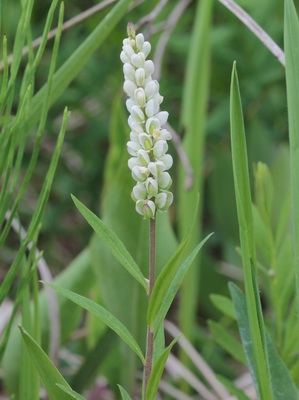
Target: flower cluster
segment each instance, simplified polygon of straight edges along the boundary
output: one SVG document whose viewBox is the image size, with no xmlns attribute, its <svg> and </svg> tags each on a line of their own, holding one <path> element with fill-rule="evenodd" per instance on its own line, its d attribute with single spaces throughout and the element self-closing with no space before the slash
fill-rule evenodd
<svg viewBox="0 0 299 400">
<path fill-rule="evenodd" d="M 146 218 L 155 218 L 157 210 L 165 213 L 173 200 L 173 196 L 169 189 L 172 183 L 171 177 L 167 171 L 172 167 L 172 156 L 167 153 L 168 147 L 167 140 L 171 140 L 171 134 L 162 126 L 167 122 L 168 112 L 159 110 L 163 99 L 159 92 L 159 83 L 152 78 L 154 67 L 153 61 L 146 59 L 151 49 L 150 43 L 144 40 L 144 35 L 136 34 L 133 25 L 129 22 L 127 30 L 128 38 L 124 39 L 120 58 L 123 63 L 124 81 L 124 90 L 129 98 L 125 103 L 129 112 L 128 124 L 131 130 L 130 140 L 127 144 L 128 153 L 132 156 L 128 161 L 128 165 L 132 172 L 133 179 L 137 182 L 132 191 L 131 197 L 136 203 L 136 211 Z"/>
</svg>

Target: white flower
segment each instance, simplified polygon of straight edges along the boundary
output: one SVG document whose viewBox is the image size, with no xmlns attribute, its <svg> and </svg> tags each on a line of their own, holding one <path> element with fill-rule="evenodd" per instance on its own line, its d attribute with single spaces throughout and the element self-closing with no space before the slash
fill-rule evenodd
<svg viewBox="0 0 299 400">
<path fill-rule="evenodd" d="M 150 43 L 144 40 L 144 36 L 140 34 L 136 35 L 133 25 L 129 22 L 127 31 L 129 37 L 123 40 L 123 46 L 120 58 L 123 63 L 124 83 L 123 88 L 128 97 L 126 104 L 129 113 L 128 124 L 131 129 L 130 140 L 127 144 L 128 153 L 132 156 L 128 161 L 128 165 L 131 170 L 133 179 L 137 182 L 130 195 L 136 204 L 136 211 L 146 219 L 155 218 L 157 210 L 165 212 L 173 201 L 173 196 L 169 189 L 172 183 L 171 177 L 167 171 L 171 168 L 173 161 L 171 155 L 167 154 L 168 148 L 167 141 L 171 139 L 171 134 L 163 128 L 168 118 L 168 112 L 159 110 L 163 99 L 159 92 L 159 83 L 151 78 L 154 71 L 154 63 L 147 59 L 151 49 Z"/>
</svg>

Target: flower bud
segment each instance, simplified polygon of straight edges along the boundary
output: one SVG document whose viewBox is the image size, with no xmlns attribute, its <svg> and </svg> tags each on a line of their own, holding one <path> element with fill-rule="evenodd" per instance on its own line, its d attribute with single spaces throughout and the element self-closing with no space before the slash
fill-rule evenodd
<svg viewBox="0 0 299 400">
<path fill-rule="evenodd" d="M 164 156 L 168 149 L 168 146 L 166 141 L 164 140 L 160 140 L 156 142 L 153 148 L 153 153 L 156 158 L 160 158 L 160 157 Z"/>
<path fill-rule="evenodd" d="M 153 178 L 148 178 L 145 183 L 145 186 L 148 193 L 149 197 L 153 197 L 157 196 L 158 192 L 158 185 L 157 181 Z"/>
<path fill-rule="evenodd" d="M 138 68 L 135 72 L 135 79 L 137 86 L 141 87 L 142 86 L 144 85 L 145 79 L 145 72 L 144 68 Z"/>
<path fill-rule="evenodd" d="M 127 149 L 129 154 L 133 156 L 137 156 L 138 154 L 138 150 L 140 150 L 140 145 L 135 142 L 129 141 L 127 144 Z"/>
<path fill-rule="evenodd" d="M 167 190 L 171 187 L 172 181 L 172 180 L 168 172 L 161 172 L 158 177 L 158 182 L 159 188 L 164 189 L 162 190 Z"/>
<path fill-rule="evenodd" d="M 134 186 L 132 192 L 131 191 L 131 196 L 133 200 L 133 201 L 144 200 L 147 198 L 147 190 L 144 184 L 143 184 L 139 182 Z"/>
<path fill-rule="evenodd" d="M 131 112 L 132 119 L 137 122 L 143 122 L 145 118 L 144 114 L 140 107 L 139 107 L 136 105 L 132 107 Z"/>
<path fill-rule="evenodd" d="M 145 74 L 146 78 L 150 77 L 154 72 L 154 64 L 152 60 L 148 60 L 146 61 L 145 62 L 144 66 Z"/>
<path fill-rule="evenodd" d="M 149 42 L 147 41 L 145 41 L 142 48 L 142 52 L 145 56 L 145 58 L 147 57 L 151 50 L 151 46 Z"/>
<path fill-rule="evenodd" d="M 142 51 L 142 50 L 144 43 L 144 38 L 143 34 L 139 34 L 135 36 L 137 37 L 135 39 L 136 43 L 136 46 L 138 51 Z"/>
<path fill-rule="evenodd" d="M 134 26 L 132 22 L 128 22 L 127 27 L 127 33 L 129 38 L 133 38 L 134 40 L 135 36 L 135 30 Z"/>
<path fill-rule="evenodd" d="M 139 68 L 144 68 L 145 58 L 144 54 L 140 52 L 137 54 L 132 54 L 130 60 L 131 58 L 131 63 L 132 63 L 134 67 Z"/>
<path fill-rule="evenodd" d="M 135 68 L 128 62 L 126 63 L 125 63 L 123 67 L 123 71 L 125 78 L 125 79 L 129 79 L 130 81 L 134 81 L 135 77 Z"/>
<path fill-rule="evenodd" d="M 143 215 L 145 219 L 155 218 L 155 209 L 156 208 L 154 202 L 150 200 L 140 200 L 136 202 L 136 210 L 139 214 Z"/>
<path fill-rule="evenodd" d="M 143 149 L 148 151 L 151 150 L 152 146 L 152 141 L 151 136 L 145 133 L 142 133 L 138 135 L 139 142 Z"/>
<path fill-rule="evenodd" d="M 157 81 L 155 80 L 150 80 L 145 86 L 145 91 L 147 99 L 151 99 L 159 90 L 159 85 Z"/>
<path fill-rule="evenodd" d="M 150 158 L 148 152 L 142 149 L 141 149 L 139 150 L 138 151 L 138 156 L 137 156 L 139 161 L 141 165 L 145 166 L 149 166 L 148 165 L 150 161 Z"/>
<path fill-rule="evenodd" d="M 134 93 L 137 88 L 136 84 L 130 80 L 125 80 L 123 87 L 124 91 L 128 96 L 132 98 L 134 95 Z"/>
<path fill-rule="evenodd" d="M 134 98 L 136 102 L 140 107 L 144 107 L 146 103 L 146 98 L 144 89 L 140 87 L 141 88 L 136 89 L 134 93 Z"/>
<path fill-rule="evenodd" d="M 172 193 L 167 191 L 168 192 L 162 192 L 157 195 L 155 199 L 155 202 L 156 206 L 159 210 L 159 211 L 163 212 L 167 211 L 170 205 L 172 204 L 173 200 L 173 195 Z"/>
<path fill-rule="evenodd" d="M 132 169 L 132 176 L 135 181 L 140 182 L 144 182 L 147 178 L 147 169 L 146 167 L 138 166 L 134 166 Z"/>
</svg>

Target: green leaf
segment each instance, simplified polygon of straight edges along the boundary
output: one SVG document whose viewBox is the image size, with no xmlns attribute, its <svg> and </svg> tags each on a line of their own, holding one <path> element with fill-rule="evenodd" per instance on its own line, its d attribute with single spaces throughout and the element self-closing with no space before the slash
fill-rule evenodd
<svg viewBox="0 0 299 400">
<path fill-rule="evenodd" d="M 267 347 L 266 352 L 268 356 L 268 366 L 270 374 L 272 398 L 276 400 L 284 398 L 290 400 L 298 400 L 298 391 L 294 383 L 286 366 L 278 354 L 276 349 L 273 344 L 269 335 L 267 333 L 266 338 L 266 345 Z M 246 302 L 245 298 L 241 290 L 234 284 L 230 283 L 229 286 L 238 318 L 239 329 L 244 349 L 251 374 L 255 382 L 255 374 L 256 374 L 253 355 L 252 341 L 250 337 L 248 315 L 247 316 Z"/>
<path fill-rule="evenodd" d="M 246 304 L 246 301 L 242 292 L 235 284 L 229 282 L 229 287 L 231 295 L 234 305 L 237 316 L 238 325 L 241 338 L 249 369 L 252 377 L 255 383 L 255 387 L 257 385 L 256 376 L 256 366 L 255 368 L 253 349 L 249 326 Z"/>
<path fill-rule="evenodd" d="M 181 244 L 176 252 L 170 260 L 165 266 L 162 270 L 157 279 L 154 285 L 148 309 L 148 323 L 152 328 L 154 325 L 155 319 L 158 312 L 161 307 L 167 291 L 177 271 L 177 266 L 184 251 L 190 240 L 190 234 Z"/>
<path fill-rule="evenodd" d="M 67 383 L 46 354 L 41 348 L 23 328 L 19 326 L 22 335 L 26 346 L 32 360 L 39 374 L 47 392 L 49 396 L 50 400 L 73 400 L 74 397 L 66 393 L 62 393 L 57 384 L 59 384 L 65 387 L 69 387 L 68 383 Z"/>
<path fill-rule="evenodd" d="M 234 395 L 238 400 L 250 400 L 249 397 L 246 396 L 242 390 L 238 388 L 228 379 L 222 376 L 218 375 L 217 374 L 217 379 L 228 389 L 230 393 Z"/>
<path fill-rule="evenodd" d="M 299 78 L 298 74 L 299 62 L 299 51 L 298 47 L 299 35 L 299 23 L 296 9 L 292 0 L 285 0 L 285 7 L 284 34 L 284 41 L 286 64 L 286 75 L 287 97 L 289 129 L 290 153 L 291 199 L 292 224 L 293 228 L 292 237 L 294 257 L 294 267 L 296 279 L 295 280 L 296 284 L 297 314 L 299 310 L 299 248 L 298 244 L 299 240 L 299 203 L 298 201 L 299 195 L 299 116 L 298 112 L 299 108 Z"/>
<path fill-rule="evenodd" d="M 175 343 L 178 341 L 179 337 L 176 337 L 170 344 L 163 352 L 154 365 L 148 382 L 146 393 L 146 399 L 149 400 L 155 400 L 155 396 L 157 392 L 162 374 L 167 360 L 171 350 Z"/>
<path fill-rule="evenodd" d="M 131 398 L 125 389 L 120 385 L 118 385 L 120 392 L 121 392 L 122 400 L 132 400 Z"/>
<path fill-rule="evenodd" d="M 148 286 L 145 279 L 138 266 L 130 254 L 127 250 L 125 246 L 115 234 L 102 221 L 76 198 L 72 196 L 73 201 L 80 212 L 93 229 L 98 236 L 102 239 L 109 248 L 114 256 L 131 275 L 144 287 L 147 292 Z"/>
<path fill-rule="evenodd" d="M 155 326 L 156 331 L 165 318 L 167 313 L 182 282 L 187 272 L 199 251 L 212 234 L 212 233 L 201 241 L 197 246 L 185 260 L 176 270 L 172 280 L 166 287 L 162 281 L 164 275 L 160 274 L 154 286 L 152 294 L 150 300 L 148 310 L 148 321 L 151 327 Z M 160 287 L 163 293 L 163 297 L 162 300 L 160 294 L 156 288 L 158 288 Z"/>
<path fill-rule="evenodd" d="M 72 399 L 79 400 L 85 400 L 85 398 L 70 388 L 70 387 L 59 384 L 57 384 L 58 388 L 62 390 L 65 394 L 66 393 L 71 396 Z"/>
<path fill-rule="evenodd" d="M 104 308 L 93 301 L 83 296 L 77 294 L 53 284 L 45 282 L 42 282 L 53 289 L 58 293 L 66 297 L 70 300 L 77 304 L 91 313 L 97 317 L 116 333 L 139 357 L 144 364 L 145 359 L 142 352 L 136 341 L 131 334 L 123 324 L 108 311 Z"/>
<path fill-rule="evenodd" d="M 234 62 L 232 72 L 230 94 L 230 110 L 231 140 L 234 182 L 237 209 L 244 276 L 245 293 L 249 325 L 249 334 L 251 338 L 254 338 L 252 346 L 255 370 L 254 368 L 255 377 L 260 396 L 261 398 L 272 399 L 271 388 L 268 371 L 265 350 L 265 331 L 260 301 L 257 284 L 257 273 L 255 247 L 255 242 L 252 211 L 247 155 L 246 140 L 240 92 L 236 66 Z"/>
<path fill-rule="evenodd" d="M 235 338 L 223 328 L 220 324 L 210 320 L 208 324 L 210 330 L 217 343 L 227 351 L 234 359 L 238 361 L 244 365 L 246 365 L 246 358 L 244 354 L 243 348 L 239 341 Z"/>
<path fill-rule="evenodd" d="M 234 320 L 236 320 L 237 319 L 233 303 L 232 302 L 228 297 L 222 295 L 212 294 L 210 297 L 211 301 L 215 307 L 225 315 Z"/>
</svg>

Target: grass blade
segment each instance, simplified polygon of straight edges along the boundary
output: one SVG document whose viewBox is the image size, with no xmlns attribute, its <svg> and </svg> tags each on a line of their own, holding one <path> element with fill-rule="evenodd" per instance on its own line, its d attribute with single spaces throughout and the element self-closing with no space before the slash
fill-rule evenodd
<svg viewBox="0 0 299 400">
<path fill-rule="evenodd" d="M 299 24 L 296 10 L 292 0 L 285 0 L 285 7 L 284 34 L 284 42 L 286 62 L 286 76 L 287 96 L 289 131 L 290 153 L 291 196 L 292 223 L 293 233 L 292 237 L 294 257 L 294 266 L 296 279 L 297 305 L 297 314 L 299 309 L 299 225 L 299 179 L 299 116 L 298 112 L 299 108 L 299 78 L 298 74 L 299 62 L 299 52 L 298 48 L 299 34 Z"/>
<path fill-rule="evenodd" d="M 253 222 L 247 156 L 245 133 L 237 73 L 236 68 L 236 64 L 234 63 L 232 72 L 231 85 L 230 108 L 231 138 L 233 169 L 236 201 L 239 226 L 239 231 L 242 255 L 246 301 L 250 332 L 250 337 L 253 344 L 253 359 L 254 367 L 251 372 L 255 374 L 255 378 L 261 399 L 272 399 L 271 386 L 267 366 L 267 356 L 265 352 L 265 341 L 264 326 L 259 296 L 257 286 L 256 256 L 255 251 Z"/>
</svg>

